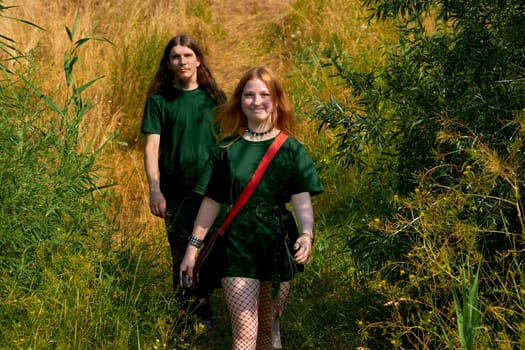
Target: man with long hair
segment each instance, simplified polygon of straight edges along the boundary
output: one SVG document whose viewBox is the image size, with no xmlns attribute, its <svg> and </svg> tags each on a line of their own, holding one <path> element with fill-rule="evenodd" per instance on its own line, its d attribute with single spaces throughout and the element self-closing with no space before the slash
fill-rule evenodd
<svg viewBox="0 0 525 350">
<path fill-rule="evenodd" d="M 142 125 L 142 132 L 146 138 L 144 160 L 150 195 L 150 209 L 152 214 L 164 219 L 171 251 L 173 268 L 173 287 L 180 302 L 188 292 L 179 288 L 179 269 L 202 197 L 192 191 L 211 153 L 216 146 L 212 130 L 214 109 L 226 101 L 225 93 L 219 88 L 206 64 L 201 50 L 196 42 L 189 36 L 184 34 L 173 37 L 166 46 L 157 71 L 148 91 Z M 195 293 L 202 303 L 196 309 L 197 315 L 205 322 L 210 322 L 212 315 L 208 296 L 210 291 L 200 291 L 197 285 Z"/>
</svg>

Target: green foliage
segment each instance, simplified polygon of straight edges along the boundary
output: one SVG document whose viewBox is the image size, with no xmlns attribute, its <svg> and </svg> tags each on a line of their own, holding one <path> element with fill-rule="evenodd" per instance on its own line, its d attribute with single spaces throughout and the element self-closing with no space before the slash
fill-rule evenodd
<svg viewBox="0 0 525 350">
<path fill-rule="evenodd" d="M 40 73 L 31 55 L 15 50 L 8 65 L 2 61 L 2 77 L 0 89 L 0 161 L 3 165 L 0 171 L 0 239 L 0 315 L 0 348 L 121 349 L 139 349 L 148 344 L 161 343 L 188 348 L 204 330 L 176 308 L 174 300 L 167 297 L 170 293 L 158 287 L 158 283 L 165 282 L 168 267 L 158 268 L 160 260 L 158 246 L 131 239 L 118 240 L 113 237 L 117 231 L 113 211 L 111 184 L 107 183 L 97 158 L 107 144 L 95 148 L 83 131 L 85 117 L 91 106 L 90 100 L 83 100 L 83 93 L 99 79 L 77 84 L 74 72 L 83 46 L 92 41 L 108 41 L 94 36 L 76 38 L 78 16 L 72 28 L 65 28 L 70 47 L 64 56 L 64 68 L 67 93 L 64 101 L 58 102 L 35 83 Z"/>
<path fill-rule="evenodd" d="M 24 54 L 17 49 L 16 45 L 15 40 L 11 38 L 4 35 L 0 34 L 0 51 L 7 56 L 7 60 L 0 61 L 0 71 L 7 73 L 12 73 L 5 61 L 16 59 Z M 5 21 L 9 20 L 16 21 L 27 24 L 29 26 L 35 27 L 41 29 L 38 25 L 29 21 L 19 18 L 14 18 L 4 15 L 4 11 L 5 12 L 17 6 L 3 6 L 4 0 L 0 0 L 0 20 Z"/>
<path fill-rule="evenodd" d="M 421 0 L 409 1 L 387 0 L 364 0 L 363 2 L 372 12 L 371 19 L 384 20 L 391 18 L 412 16 L 413 15 L 427 14 L 430 10 L 432 5 L 437 2 L 434 0 Z"/>
<path fill-rule="evenodd" d="M 449 2 L 437 17 L 455 21 L 452 29 L 447 22 L 436 21 L 436 33 L 428 36 L 423 14 L 410 7 L 403 8 L 404 1 L 395 5 L 390 2 L 381 2 L 381 18 L 388 7 L 393 11 L 409 12 L 411 16 L 400 30 L 400 42 L 387 53 L 385 65 L 369 73 L 355 72 L 351 61 L 340 61 L 341 57 L 332 56 L 337 75 L 345 80 L 350 92 L 358 102 L 354 104 L 332 101 L 321 107 L 318 116 L 329 128 L 341 128 L 340 147 L 349 159 L 348 165 L 352 164 L 355 157 L 347 154 L 357 154 L 371 144 L 380 151 L 387 145 L 393 145 L 397 151 L 395 161 L 389 160 L 394 170 L 400 172 L 401 178 L 398 187 L 403 193 L 414 188 L 410 181 L 414 172 L 436 163 L 432 152 L 452 153 L 457 145 L 440 144 L 436 137 L 437 131 L 442 128 L 439 121 L 443 116 L 454 121 L 453 127 L 484 136 L 482 140 L 503 150 L 506 141 L 515 134 L 512 121 L 516 111 L 524 107 L 521 77 L 523 64 L 523 40 L 506 34 L 510 30 L 514 33 L 524 30 L 519 24 L 522 8 L 512 2 L 507 5 L 495 4 L 493 8 L 483 8 L 484 16 L 478 16 L 478 5 L 464 2 Z M 376 136 L 364 139 L 358 135 L 368 130 L 372 124 L 384 135 L 381 139 Z M 450 10 L 459 3 L 469 5 L 455 11 Z M 428 6 L 430 2 L 407 2 Z"/>
<path fill-rule="evenodd" d="M 459 349 L 469 337 L 473 348 L 525 348 L 525 272 L 523 268 L 523 209 L 521 203 L 523 179 L 523 25 L 523 5 L 517 1 L 366 1 L 373 9 L 369 19 L 394 18 L 400 25 L 398 45 L 391 45 L 362 22 L 364 11 L 353 1 L 296 1 L 289 17 L 269 27 L 256 47 L 275 52 L 292 67 L 283 79 L 297 112 L 306 146 L 319 165 L 326 193 L 314 199 L 317 238 L 312 262 L 294 283 L 283 321 L 283 341 L 286 347 L 301 349 L 341 349 L 363 347 L 374 349 Z M 66 98 L 60 101 L 40 87 L 41 68 L 33 65 L 33 53 L 19 53 L 13 39 L 0 36 L 0 48 L 10 59 L 0 62 L 2 77 L 0 84 L 0 182 L 0 313 L 0 348 L 61 348 L 86 349 L 192 348 L 229 349 L 227 310 L 222 303 L 216 310 L 220 326 L 201 342 L 201 327 L 176 308 L 171 296 L 167 242 L 144 244 L 139 238 L 144 228 L 115 228 L 113 194 L 97 159 L 103 150 L 84 135 L 82 125 L 92 104 L 81 97 L 99 78 L 83 83 L 75 81 L 75 69 L 79 66 L 81 49 L 98 37 L 91 34 L 76 40 L 76 24 L 65 30 L 70 46 L 64 56 Z M 139 116 L 148 82 L 166 38 L 154 30 L 117 45 L 112 75 L 110 114 Z M 135 144 L 138 127 L 136 118 L 121 118 L 126 143 Z M 211 19 L 207 1 L 195 1 L 187 8 L 189 16 Z M 319 125 L 325 131 L 317 137 L 311 135 Z M 307 121 L 307 115 L 317 115 L 317 121 Z M 480 268 L 473 280 L 473 267 Z"/>
<path fill-rule="evenodd" d="M 378 289 L 392 307 L 381 321 L 367 320 L 367 329 L 378 329 L 393 335 L 391 344 L 396 348 L 414 348 L 433 349 L 455 347 L 491 348 L 523 343 L 524 332 L 503 320 L 512 313 L 512 324 L 522 324 L 524 318 L 509 310 L 523 310 L 521 295 L 516 301 L 515 276 L 508 276 L 509 269 L 520 271 L 524 228 L 522 200 L 523 184 L 523 109 L 525 102 L 523 71 L 525 64 L 525 8 L 519 1 L 364 1 L 372 10 L 371 19 L 403 18 L 405 23 L 399 26 L 400 43 L 387 49 L 382 64 L 362 71 L 355 68 L 354 59 L 339 52 L 329 53 L 329 65 L 339 80 L 345 81 L 346 100 L 333 96 L 320 103 L 314 114 L 326 131 L 336 133 L 338 161 L 354 173 L 358 168 L 369 183 L 381 183 L 385 195 L 372 198 L 386 204 L 370 211 L 367 216 L 378 220 L 353 221 L 342 237 L 347 243 L 363 282 L 384 281 Z M 484 269 L 479 271 L 479 291 L 470 284 L 471 305 L 484 311 L 484 319 L 465 319 L 465 313 L 472 309 L 461 307 L 462 313 L 454 314 L 454 296 L 448 288 L 450 280 L 461 280 L 462 256 L 470 256 L 474 264 L 484 263 Z M 457 315 L 463 318 L 458 329 L 450 329 Z M 478 321 L 485 330 L 473 337 Z M 466 325 L 475 327 L 467 332 Z"/>
<path fill-rule="evenodd" d="M 141 33 L 141 36 L 136 39 L 119 43 L 115 49 L 119 58 L 112 65 L 111 84 L 111 88 L 113 92 L 109 112 L 112 115 L 121 112 L 131 118 L 122 118 L 121 124 L 119 128 L 121 132 L 120 137 L 122 145 L 132 146 L 136 145 L 139 139 L 142 113 L 145 105 L 145 98 L 149 83 L 157 70 L 162 52 L 166 43 L 171 38 L 166 35 L 162 35 L 156 30 L 152 33 Z"/>
<path fill-rule="evenodd" d="M 468 264 L 465 272 L 465 268 L 461 268 L 461 284 L 459 289 L 462 301 L 455 290 L 453 290 L 454 304 L 456 312 L 458 326 L 458 330 L 460 338 L 461 348 L 467 350 L 471 350 L 475 348 L 475 338 L 478 328 L 481 323 L 481 312 L 477 309 L 478 305 L 479 273 L 480 267 L 472 278 L 470 271 L 470 267 Z"/>
<path fill-rule="evenodd" d="M 6 235 L 0 244 L 5 253 L 0 260 L 2 266 L 11 266 L 10 260 L 27 254 L 32 255 L 35 243 L 45 240 L 53 241 L 57 231 L 67 234 L 78 230 L 83 234 L 106 227 L 102 207 L 94 205 L 94 197 L 105 185 L 99 184 L 98 170 L 94 160 L 101 149 L 90 149 L 90 143 L 84 151 L 79 151 L 85 144 L 79 131 L 82 118 L 89 108 L 89 103 L 82 101 L 81 93 L 94 82 L 92 81 L 77 88 L 71 81 L 71 74 L 80 40 L 74 46 L 70 56 L 66 56 L 64 64 L 72 94 L 61 108 L 51 99 L 30 82 L 28 75 L 32 70 L 24 71 L 21 65 L 18 69 L 17 78 L 26 84 L 21 86 L 12 80 L 13 74 L 6 74 L 2 91 L 2 126 L 4 131 L 1 142 L 4 167 L 1 177 L 6 185 L 2 187 L 2 211 L 6 218 L 2 223 L 21 236 Z M 57 113 L 58 117 L 43 112 L 46 108 Z M 32 62 L 27 59 L 26 63 L 31 66 Z"/>
<path fill-rule="evenodd" d="M 209 23 L 213 21 L 213 17 L 210 8 L 208 0 L 194 0 L 190 2 L 186 11 L 189 17 L 195 17 L 201 19 L 204 23 Z"/>
<path fill-rule="evenodd" d="M 333 242 L 329 240 L 317 240 L 315 247 L 315 257 L 306 267 L 305 273 L 300 274 L 294 281 L 283 319 L 283 341 L 284 347 L 292 349 L 324 349 L 329 350 L 357 348 L 360 344 L 359 338 L 354 335 L 358 327 L 358 320 L 365 319 L 365 315 L 372 317 L 374 311 L 369 308 L 374 295 L 356 293 L 353 282 L 354 271 L 349 255 L 340 254 L 343 247 L 343 242 Z"/>
</svg>

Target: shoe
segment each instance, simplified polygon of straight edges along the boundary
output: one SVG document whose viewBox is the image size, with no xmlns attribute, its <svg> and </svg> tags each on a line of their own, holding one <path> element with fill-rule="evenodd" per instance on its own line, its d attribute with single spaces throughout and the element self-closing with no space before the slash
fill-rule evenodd
<svg viewBox="0 0 525 350">
<path fill-rule="evenodd" d="M 209 318 L 207 319 L 199 321 L 205 326 L 206 330 L 206 332 L 210 331 L 215 327 L 216 323 L 215 319 L 213 318 Z"/>
</svg>

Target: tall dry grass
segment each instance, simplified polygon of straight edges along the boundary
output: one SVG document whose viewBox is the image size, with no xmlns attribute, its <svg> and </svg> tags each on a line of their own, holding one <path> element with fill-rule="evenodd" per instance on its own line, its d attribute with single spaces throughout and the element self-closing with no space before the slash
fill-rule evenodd
<svg viewBox="0 0 525 350">
<path fill-rule="evenodd" d="M 30 21 L 43 27 L 45 31 L 29 27 L 17 22 L 2 21 L 2 33 L 16 40 L 17 47 L 24 52 L 37 47 L 36 54 L 45 70 L 45 77 L 41 84 L 43 92 L 53 92 L 63 83 L 63 56 L 68 44 L 65 27 L 71 25 L 78 11 L 78 31 L 81 36 L 95 36 L 104 37 L 113 42 L 115 46 L 99 43 L 86 45 L 83 50 L 76 77 L 81 81 L 103 76 L 104 78 L 90 88 L 86 93 L 95 105 L 85 120 L 87 134 L 96 135 L 97 142 L 102 143 L 109 133 L 121 131 L 121 138 L 139 143 L 139 137 L 135 130 L 140 118 L 140 103 L 146 82 L 138 80 L 126 73 L 126 67 L 118 67 L 125 62 L 122 57 L 129 45 L 145 38 L 145 34 L 151 32 L 165 32 L 168 37 L 172 32 L 188 30 L 190 24 L 184 15 L 186 1 L 129 1 L 122 3 L 107 1 L 83 1 L 45 2 L 34 0 L 29 0 L 10 11 L 10 15 Z M 146 210 L 146 195 L 143 178 L 142 163 L 139 147 L 129 142 L 126 148 L 115 144 L 110 147 L 104 161 L 110 176 L 117 185 L 115 188 L 121 199 L 122 207 L 119 217 L 124 227 L 131 223 L 146 226 L 152 221 Z M 135 101 L 133 109 L 127 108 L 125 100 L 114 101 L 115 89 L 120 88 L 119 84 L 136 93 L 128 98 Z M 123 73 L 119 78 L 113 74 L 119 71 Z M 176 17 L 180 18 L 175 26 L 173 24 Z"/>
<path fill-rule="evenodd" d="M 96 77 L 104 77 L 86 92 L 95 105 L 86 118 L 86 132 L 94 137 L 100 145 L 111 134 L 118 131 L 120 143 L 112 143 L 103 158 L 109 177 L 114 182 L 120 209 L 118 216 L 123 234 L 144 236 L 148 231 L 158 232 L 163 223 L 150 215 L 148 207 L 148 193 L 143 168 L 142 152 L 143 142 L 140 132 L 141 115 L 147 86 L 156 69 L 164 45 L 171 36 L 185 31 L 197 39 L 203 48 L 216 79 L 227 93 L 231 91 L 240 75 L 249 67 L 260 64 L 269 65 L 281 75 L 298 110 L 299 126 L 296 134 L 301 140 L 306 141 L 328 162 L 332 138 L 317 138 L 316 125 L 306 121 L 305 115 L 313 109 L 312 99 L 344 94 L 344 88 L 335 84 L 330 77 L 330 70 L 322 68 L 323 56 L 327 50 L 364 57 L 362 65 L 381 58 L 375 53 L 378 45 L 389 39 L 391 31 L 369 25 L 364 19 L 367 14 L 358 0 L 302 1 L 270 1 L 188 0 L 102 1 L 98 0 L 50 2 L 28 0 L 9 11 L 9 15 L 33 22 L 46 29 L 41 30 L 13 21 L 0 21 L 1 33 L 16 40 L 17 47 L 23 51 L 35 50 L 45 73 L 40 86 L 45 93 L 55 91 L 63 82 L 63 55 L 67 48 L 66 26 L 71 25 L 78 12 L 78 32 L 80 36 L 95 36 L 107 38 L 113 45 L 97 42 L 84 47 L 77 72 L 77 80 L 87 81 Z"/>
<path fill-rule="evenodd" d="M 98 143 L 104 142 L 111 133 L 118 131 L 122 142 L 112 144 L 104 158 L 109 177 L 116 183 L 115 189 L 120 199 L 120 211 L 118 215 L 124 234 L 145 232 L 162 224 L 148 213 L 148 196 L 142 158 L 142 138 L 140 134 L 140 124 L 145 92 L 147 86 L 157 67 L 164 45 L 171 36 L 183 32 L 191 34 L 201 43 L 216 79 L 227 92 L 231 91 L 239 74 L 252 65 L 267 63 L 266 57 L 273 55 L 259 50 L 257 33 L 272 20 L 282 20 L 288 6 L 287 1 L 270 1 L 263 4 L 256 2 L 165 0 L 127 1 L 101 1 L 97 0 L 53 2 L 28 0 L 9 11 L 9 15 L 30 21 L 44 28 L 45 30 L 30 27 L 14 21 L 1 21 L 0 26 L 2 34 L 14 39 L 19 49 L 26 52 L 35 48 L 45 74 L 40 85 L 44 92 L 54 92 L 63 82 L 63 56 L 68 44 L 65 27 L 71 25 L 78 11 L 78 32 L 80 36 L 94 36 L 106 38 L 115 45 L 96 43 L 85 46 L 77 72 L 77 80 L 85 81 L 98 77 L 104 77 L 87 91 L 87 96 L 95 103 L 86 120 L 86 133 L 95 136 Z M 273 65 L 280 69 L 279 62 L 273 59 Z M 60 100 L 66 96 L 56 96 Z"/>
</svg>

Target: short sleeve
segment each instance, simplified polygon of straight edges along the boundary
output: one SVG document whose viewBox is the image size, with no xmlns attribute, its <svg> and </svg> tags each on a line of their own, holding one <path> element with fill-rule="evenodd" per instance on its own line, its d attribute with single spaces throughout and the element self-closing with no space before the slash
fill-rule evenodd
<svg viewBox="0 0 525 350">
<path fill-rule="evenodd" d="M 305 192 L 309 192 L 312 197 L 323 192 L 324 190 L 314 162 L 302 145 L 294 139 L 292 142 L 291 153 L 292 160 L 295 165 L 292 169 L 292 176 L 289 177 L 288 187 L 291 195 Z"/>
<path fill-rule="evenodd" d="M 161 113 L 162 113 L 160 105 L 156 99 L 155 95 L 148 98 L 145 105 L 142 123 L 141 130 L 142 134 L 161 134 L 162 127 L 161 126 Z"/>
<path fill-rule="evenodd" d="M 194 189 L 194 192 L 208 197 L 220 203 L 228 203 L 230 196 L 230 173 L 227 160 L 227 153 L 224 148 L 218 148 L 210 157 L 197 184 Z"/>
</svg>

